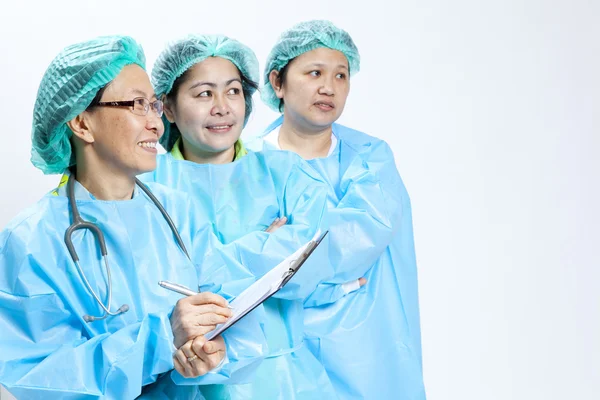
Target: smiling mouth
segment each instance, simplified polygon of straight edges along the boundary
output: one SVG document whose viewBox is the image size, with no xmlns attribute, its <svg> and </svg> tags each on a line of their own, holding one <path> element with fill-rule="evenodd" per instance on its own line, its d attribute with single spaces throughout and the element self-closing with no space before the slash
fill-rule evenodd
<svg viewBox="0 0 600 400">
<path fill-rule="evenodd" d="M 137 145 L 147 151 L 152 153 L 156 153 L 157 151 L 156 146 L 157 148 L 157 142 L 155 141 L 140 141 L 142 142 L 138 142 Z"/>
<path fill-rule="evenodd" d="M 158 142 L 152 141 L 141 141 L 143 142 L 138 142 L 137 145 L 143 148 L 152 149 L 156 149 L 157 143 Z"/>
<path fill-rule="evenodd" d="M 218 133 L 222 133 L 227 132 L 232 129 L 233 124 L 222 124 L 218 125 L 210 125 L 206 126 L 206 129 L 212 132 Z"/>
</svg>

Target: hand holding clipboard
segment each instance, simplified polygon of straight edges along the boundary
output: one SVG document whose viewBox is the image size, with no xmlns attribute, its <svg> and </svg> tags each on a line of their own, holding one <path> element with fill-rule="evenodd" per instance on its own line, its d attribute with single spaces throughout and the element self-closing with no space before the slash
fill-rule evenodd
<svg viewBox="0 0 600 400">
<path fill-rule="evenodd" d="M 317 233 L 314 239 L 303 246 L 255 282 L 229 303 L 233 311 L 233 316 L 226 322 L 217 326 L 214 330 L 204 335 L 206 339 L 210 340 L 221 334 L 261 304 L 280 290 L 289 282 L 312 253 L 322 241 L 329 231 L 327 231 L 322 234 Z"/>
</svg>

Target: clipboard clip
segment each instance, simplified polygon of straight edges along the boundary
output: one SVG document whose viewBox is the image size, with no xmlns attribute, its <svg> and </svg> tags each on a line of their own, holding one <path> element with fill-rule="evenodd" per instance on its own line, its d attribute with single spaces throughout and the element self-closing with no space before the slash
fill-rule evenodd
<svg viewBox="0 0 600 400">
<path fill-rule="evenodd" d="M 298 270 L 307 259 L 321 242 L 328 233 L 327 231 L 319 236 L 317 240 L 311 241 L 302 254 L 297 258 L 292 261 L 288 270 L 283 274 L 281 283 L 280 288 L 286 285 L 291 278 L 295 275 Z"/>
<path fill-rule="evenodd" d="M 288 281 L 294 276 L 298 269 L 299 264 L 298 260 L 304 257 L 304 252 L 300 257 L 293 260 L 290 264 L 290 266 L 288 270 L 283 274 L 282 278 L 281 287 L 287 284 Z"/>
</svg>

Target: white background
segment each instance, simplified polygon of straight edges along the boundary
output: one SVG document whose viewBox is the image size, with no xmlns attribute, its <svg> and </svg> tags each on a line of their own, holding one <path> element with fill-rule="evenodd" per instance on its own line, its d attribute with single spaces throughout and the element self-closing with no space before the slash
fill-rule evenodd
<svg viewBox="0 0 600 400">
<path fill-rule="evenodd" d="M 534 399 L 600 399 L 599 205 L 600 91 L 600 1 L 535 1 L 531 0 L 477 1 L 303 1 L 176 2 L 172 0 L 160 3 L 147 1 L 43 2 L 38 5 L 4 4 L 0 13 L 0 113 L 2 117 L 0 155 L 1 192 L 0 227 L 56 185 L 58 176 L 45 177 L 29 163 L 32 110 L 39 81 L 52 58 L 66 45 L 102 34 L 130 34 L 144 45 L 150 67 L 166 43 L 189 33 L 224 33 L 242 41 L 255 50 L 262 66 L 279 33 L 299 21 L 325 17 L 350 32 L 362 54 L 361 72 L 355 76 L 342 123 L 385 139 L 394 149 L 398 166 L 412 197 L 419 268 L 425 379 L 429 400 Z M 246 133 L 258 132 L 276 116 L 256 99 L 256 111 Z"/>
</svg>

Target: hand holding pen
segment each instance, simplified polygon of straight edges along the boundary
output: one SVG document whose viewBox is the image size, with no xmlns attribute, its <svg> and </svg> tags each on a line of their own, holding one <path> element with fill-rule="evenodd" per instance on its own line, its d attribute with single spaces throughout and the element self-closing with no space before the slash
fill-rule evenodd
<svg viewBox="0 0 600 400">
<path fill-rule="evenodd" d="M 225 323 L 233 314 L 227 302 L 222 296 L 209 292 L 198 293 L 184 286 L 164 281 L 160 281 L 159 285 L 164 288 L 188 296 L 179 300 L 176 305 L 170 318 L 171 326 L 174 336 L 174 344 L 178 349 L 187 342 L 205 334 L 215 329 L 218 324 Z"/>
<path fill-rule="evenodd" d="M 223 338 L 219 337 L 207 342 L 204 335 L 214 329 L 218 323 L 226 322 L 232 313 L 226 301 L 223 297 L 209 292 L 199 293 L 179 284 L 160 280 L 159 285 L 164 288 L 188 296 L 177 302 L 171 317 L 171 325 L 174 335 L 174 343 L 178 350 L 173 355 L 174 368 L 184 377 L 191 378 L 203 375 L 218 366 L 224 358 L 226 350 Z"/>
</svg>

